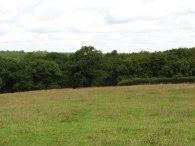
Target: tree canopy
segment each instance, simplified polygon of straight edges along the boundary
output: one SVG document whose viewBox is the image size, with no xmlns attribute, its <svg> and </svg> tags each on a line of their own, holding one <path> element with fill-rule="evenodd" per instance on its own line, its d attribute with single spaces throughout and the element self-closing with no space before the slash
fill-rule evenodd
<svg viewBox="0 0 195 146">
<path fill-rule="evenodd" d="M 152 52 L 152 53 L 144 51 L 137 53 L 119 53 L 115 50 L 109 53 L 103 53 L 92 46 L 83 46 L 82 48 L 74 53 L 62 53 L 41 51 L 35 52 L 13 51 L 0 51 L 0 93 L 7 92 L 23 91 L 45 89 L 58 88 L 71 87 L 75 88 L 79 87 L 102 86 L 112 86 L 117 85 L 120 81 L 128 79 L 133 80 L 140 78 L 148 79 L 153 78 L 173 78 L 177 76 L 184 77 L 188 77 L 195 76 L 195 48 L 182 48 L 174 49 L 162 52 Z"/>
</svg>

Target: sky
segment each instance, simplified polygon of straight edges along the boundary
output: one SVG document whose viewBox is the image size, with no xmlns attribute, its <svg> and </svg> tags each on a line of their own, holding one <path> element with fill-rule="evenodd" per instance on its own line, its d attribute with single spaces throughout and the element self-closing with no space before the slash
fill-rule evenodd
<svg viewBox="0 0 195 146">
<path fill-rule="evenodd" d="M 93 46 L 97 49 L 103 52 L 109 52 L 113 50 L 129 53 L 143 51 L 162 51 L 174 48 L 183 47 L 195 47 L 195 0 L 0 0 L 0 50 L 20 50 L 29 51 L 46 50 L 50 52 L 74 52 L 84 46 Z"/>
</svg>

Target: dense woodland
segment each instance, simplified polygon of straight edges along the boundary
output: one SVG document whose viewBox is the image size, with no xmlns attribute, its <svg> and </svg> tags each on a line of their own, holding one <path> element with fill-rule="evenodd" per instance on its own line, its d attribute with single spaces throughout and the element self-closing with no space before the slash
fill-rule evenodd
<svg viewBox="0 0 195 146">
<path fill-rule="evenodd" d="M 74 53 L 61 53 L 41 51 L 35 52 L 13 51 L 0 51 L 0 93 L 33 90 L 45 89 L 60 88 L 73 87 L 71 88 L 97 86 L 114 86 L 119 84 L 125 80 L 138 80 L 166 79 L 191 77 L 195 77 L 195 48 L 182 48 L 161 52 L 154 52 L 152 53 L 144 51 L 137 53 L 133 53 L 129 54 L 125 53 L 119 53 L 115 50 L 109 53 L 104 54 L 100 51 L 91 46 L 83 46 L 82 48 Z"/>
</svg>

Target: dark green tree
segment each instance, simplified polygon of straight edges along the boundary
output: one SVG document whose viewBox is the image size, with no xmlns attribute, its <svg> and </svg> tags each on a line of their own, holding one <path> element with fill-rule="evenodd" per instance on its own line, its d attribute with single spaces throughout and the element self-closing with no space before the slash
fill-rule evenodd
<svg viewBox="0 0 195 146">
<path fill-rule="evenodd" d="M 96 84 L 93 82 L 95 81 L 97 72 L 101 69 L 101 67 L 102 53 L 91 46 L 83 46 L 80 50 L 76 51 L 76 53 L 71 56 L 70 57 L 70 64 L 69 80 L 70 78 L 69 82 L 72 87 L 83 87 L 92 86 L 92 84 Z"/>
</svg>

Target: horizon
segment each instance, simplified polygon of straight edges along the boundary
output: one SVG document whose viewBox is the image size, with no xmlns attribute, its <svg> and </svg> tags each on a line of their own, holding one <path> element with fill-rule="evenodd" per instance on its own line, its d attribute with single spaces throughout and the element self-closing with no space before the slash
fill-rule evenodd
<svg viewBox="0 0 195 146">
<path fill-rule="evenodd" d="M 195 48 L 195 47 L 180 47 L 163 50 L 161 50 L 155 51 L 157 50 L 150 51 L 144 50 L 140 50 L 136 52 L 137 51 L 131 52 L 120 52 L 116 49 L 114 49 L 108 52 L 104 52 L 99 49 L 95 48 L 97 47 L 91 46 L 93 47 L 97 50 L 102 52 L 103 54 L 110 53 L 113 51 L 117 51 L 117 53 L 122 54 L 130 54 L 135 53 L 146 52 L 153 53 L 158 52 L 162 52 L 174 50 L 183 49 L 190 49 Z M 81 47 L 85 47 L 83 46 L 80 47 L 80 48 L 76 50 L 76 51 L 69 52 L 67 51 L 68 52 L 56 51 L 49 51 L 45 49 L 42 49 L 38 50 L 40 49 L 28 51 L 24 50 L 18 50 L 20 49 L 16 50 L 7 50 L 9 49 L 5 50 L 7 49 L 0 50 L 0 52 L 8 52 L 6 51 L 13 52 L 23 52 L 27 53 L 36 52 L 41 52 L 56 53 L 74 53 L 79 50 L 81 49 Z M 88 45 L 87 47 L 89 47 Z"/>
</svg>

